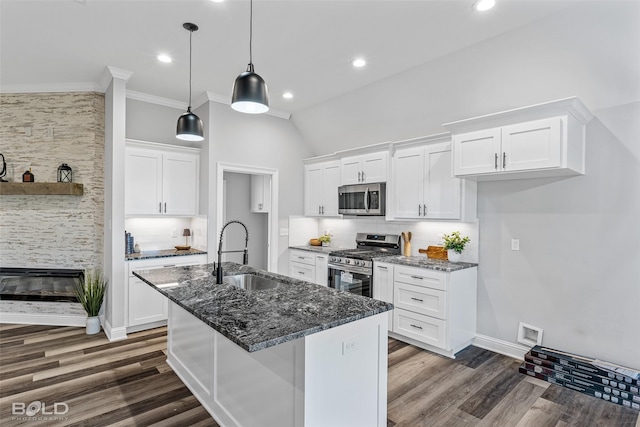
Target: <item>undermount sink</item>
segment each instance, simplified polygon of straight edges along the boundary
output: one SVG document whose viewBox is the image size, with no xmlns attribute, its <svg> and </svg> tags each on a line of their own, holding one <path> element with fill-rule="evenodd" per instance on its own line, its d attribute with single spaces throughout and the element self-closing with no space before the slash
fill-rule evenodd
<svg viewBox="0 0 640 427">
<path fill-rule="evenodd" d="M 232 285 L 248 291 L 272 289 L 278 287 L 280 283 L 274 280 L 252 274 L 238 274 L 240 275 L 223 276 L 223 283 Z"/>
</svg>

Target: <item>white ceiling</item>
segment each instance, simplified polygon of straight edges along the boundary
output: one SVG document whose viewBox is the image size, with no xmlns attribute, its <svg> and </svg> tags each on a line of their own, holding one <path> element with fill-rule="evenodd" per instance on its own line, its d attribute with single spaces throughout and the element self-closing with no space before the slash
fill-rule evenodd
<svg viewBox="0 0 640 427">
<path fill-rule="evenodd" d="M 134 72 L 126 87 L 130 90 L 187 103 L 188 95 L 188 60 L 189 34 L 181 25 L 192 21 L 201 28 L 193 34 L 193 98 L 199 98 L 208 90 L 228 100 L 236 76 L 245 69 L 248 61 L 249 5 L 248 0 L 229 0 L 219 3 L 208 0 L 153 1 L 149 0 L 1 0 L 0 5 L 0 87 L 3 92 L 18 92 L 99 82 L 107 65 Z M 536 21 L 568 7 L 578 0 L 500 0 L 493 10 L 481 14 L 472 10 L 473 0 L 407 1 L 369 1 L 255 0 L 253 58 L 256 70 L 268 83 L 272 109 L 294 113 L 440 57 Z M 356 56 L 366 57 L 368 64 L 365 69 L 353 69 L 349 62 Z M 160 64 L 155 57 L 161 52 L 173 55 L 174 63 Z M 285 100 L 281 96 L 284 91 L 293 91 L 295 99 Z"/>
</svg>

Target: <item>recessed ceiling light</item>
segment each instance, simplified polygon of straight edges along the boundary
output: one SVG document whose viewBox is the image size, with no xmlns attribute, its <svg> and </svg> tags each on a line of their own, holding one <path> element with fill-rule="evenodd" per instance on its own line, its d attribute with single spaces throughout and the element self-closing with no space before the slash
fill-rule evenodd
<svg viewBox="0 0 640 427">
<path fill-rule="evenodd" d="M 366 65 L 366 61 L 362 58 L 357 58 L 352 61 L 352 65 L 357 68 L 363 67 Z"/>
<path fill-rule="evenodd" d="M 282 98 L 288 99 L 292 99 L 293 97 L 293 93 L 289 92 L 284 92 L 282 96 L 284 97 Z"/>
<path fill-rule="evenodd" d="M 494 7 L 495 5 L 495 0 L 478 0 L 474 3 L 473 8 L 477 11 L 485 11 L 490 9 Z"/>
<path fill-rule="evenodd" d="M 213 2 L 222 2 L 225 0 L 210 0 Z"/>
<path fill-rule="evenodd" d="M 172 62 L 172 58 L 169 56 L 165 54 L 159 54 L 157 57 L 157 59 L 161 62 L 167 63 L 171 63 Z"/>
</svg>

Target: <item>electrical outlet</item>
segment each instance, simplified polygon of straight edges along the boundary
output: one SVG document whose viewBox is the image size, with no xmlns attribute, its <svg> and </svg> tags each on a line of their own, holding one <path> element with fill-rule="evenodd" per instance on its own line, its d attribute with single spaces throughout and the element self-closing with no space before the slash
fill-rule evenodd
<svg viewBox="0 0 640 427">
<path fill-rule="evenodd" d="M 519 251 L 519 239 L 511 239 L 511 250 L 514 251 Z"/>
<path fill-rule="evenodd" d="M 345 355 L 354 351 L 357 350 L 358 346 L 356 340 L 357 339 L 351 338 L 353 339 L 344 340 L 342 343 L 342 350 L 343 355 Z"/>
<path fill-rule="evenodd" d="M 172 229 L 171 232 L 171 237 L 174 238 L 178 237 L 178 230 L 176 229 Z"/>
</svg>

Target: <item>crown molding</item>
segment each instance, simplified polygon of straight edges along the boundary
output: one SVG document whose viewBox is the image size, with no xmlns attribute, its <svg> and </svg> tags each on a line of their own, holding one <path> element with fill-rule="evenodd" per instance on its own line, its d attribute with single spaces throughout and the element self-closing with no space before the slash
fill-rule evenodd
<svg viewBox="0 0 640 427">
<path fill-rule="evenodd" d="M 126 90 L 126 98 L 130 99 L 173 108 L 180 110 L 186 111 L 188 104 L 184 102 L 174 100 L 157 96 L 130 90 Z"/>
<path fill-rule="evenodd" d="M 99 84 L 91 82 L 77 82 L 73 83 L 50 83 L 28 84 L 22 84 L 0 85 L 0 93 L 42 93 L 77 92 L 104 92 L 104 91 Z"/>
<path fill-rule="evenodd" d="M 125 84 L 129 79 L 133 73 L 129 71 L 115 67 L 111 66 L 107 66 L 103 74 L 99 83 L 102 92 L 106 92 L 109 85 L 113 79 L 120 79 L 125 81 Z"/>
</svg>

